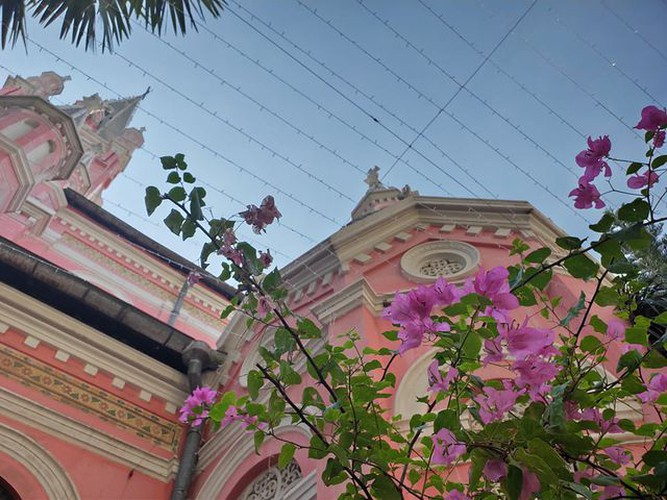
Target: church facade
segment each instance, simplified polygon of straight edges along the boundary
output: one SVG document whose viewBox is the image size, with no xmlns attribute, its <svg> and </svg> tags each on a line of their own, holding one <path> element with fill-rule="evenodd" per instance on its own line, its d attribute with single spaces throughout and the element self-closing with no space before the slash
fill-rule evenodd
<svg viewBox="0 0 667 500">
<path fill-rule="evenodd" d="M 0 93 L 0 491 L 3 499 L 183 498 L 216 499 L 290 499 L 335 498 L 336 489 L 327 489 L 319 479 L 323 465 L 300 451 L 284 470 L 276 466 L 282 442 L 267 438 L 260 455 L 254 452 L 253 438 L 236 424 L 195 437 L 177 420 L 177 410 L 193 385 L 206 383 L 222 391 L 246 391 L 246 374 L 259 359 L 257 345 L 272 342 L 271 328 L 249 334 L 242 317 L 219 318 L 235 291 L 100 208 L 101 193 L 126 166 L 133 152 L 143 144 L 142 130 L 130 127 L 130 120 L 145 95 L 113 101 L 90 95 L 68 106 L 56 106 L 48 99 L 62 92 L 66 79 L 49 71 L 33 78 L 9 77 Z M 380 333 L 392 327 L 380 314 L 394 293 L 443 277 L 460 284 L 479 269 L 510 264 L 509 250 L 515 237 L 537 247 L 548 245 L 557 256 L 562 251 L 552 243 L 563 232 L 527 202 L 431 197 L 382 185 L 376 169 L 370 169 L 367 192 L 351 214 L 351 222 L 280 271 L 290 288 L 288 303 L 293 310 L 318 322 L 330 337 L 354 328 L 361 334 L 363 346 L 380 347 L 387 342 Z M 414 397 L 427 389 L 426 369 L 433 354 L 425 347 L 406 352 L 393 365 L 398 381 L 394 396 L 385 402 L 389 411 L 407 418 L 423 409 Z M 557 273 L 546 293 L 564 297 L 559 307 L 565 311 L 578 300 L 581 285 Z M 303 426 L 286 424 L 277 433 L 285 439 L 307 441 L 311 437 Z M 619 409 L 625 418 L 637 418 L 637 407 Z M 499 368 L 490 368 L 485 377 L 508 376 Z M 317 351 L 322 341 L 311 341 L 309 348 Z M 612 365 L 621 353 L 611 352 Z M 600 310 L 601 318 L 612 311 Z"/>
</svg>

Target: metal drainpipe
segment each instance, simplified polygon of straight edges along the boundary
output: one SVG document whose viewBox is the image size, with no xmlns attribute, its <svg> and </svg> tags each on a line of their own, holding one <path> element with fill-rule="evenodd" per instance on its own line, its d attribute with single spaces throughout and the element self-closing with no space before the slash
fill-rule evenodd
<svg viewBox="0 0 667 500">
<path fill-rule="evenodd" d="M 170 500 L 186 500 L 188 492 L 198 458 L 198 452 L 201 446 L 202 426 L 189 426 L 182 451 Z M 203 342 L 194 340 L 183 352 L 183 361 L 188 366 L 187 375 L 191 391 L 202 384 L 202 371 L 217 367 L 222 361 L 222 353 L 214 351 Z"/>
</svg>

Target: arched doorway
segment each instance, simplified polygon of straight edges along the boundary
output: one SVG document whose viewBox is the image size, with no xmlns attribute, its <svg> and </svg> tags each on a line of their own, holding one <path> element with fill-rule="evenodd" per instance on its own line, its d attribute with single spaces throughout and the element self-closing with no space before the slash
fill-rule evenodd
<svg viewBox="0 0 667 500">
<path fill-rule="evenodd" d="M 13 487 L 6 481 L 0 476 L 0 500 L 21 500 L 21 498 Z"/>
</svg>

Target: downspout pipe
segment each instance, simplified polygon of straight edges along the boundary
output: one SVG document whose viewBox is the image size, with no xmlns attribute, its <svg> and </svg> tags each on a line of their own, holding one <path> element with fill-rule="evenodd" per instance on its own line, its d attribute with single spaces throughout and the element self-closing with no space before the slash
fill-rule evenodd
<svg viewBox="0 0 667 500">
<path fill-rule="evenodd" d="M 201 446 L 203 424 L 196 426 L 189 426 L 180 458 L 171 496 L 171 500 L 186 500 L 198 459 L 198 453 Z M 202 373 L 206 370 L 215 369 L 223 360 L 223 354 L 213 350 L 206 344 L 200 341 L 193 341 L 183 352 L 183 360 L 187 367 L 187 374 L 189 385 L 191 391 L 202 384 Z"/>
</svg>

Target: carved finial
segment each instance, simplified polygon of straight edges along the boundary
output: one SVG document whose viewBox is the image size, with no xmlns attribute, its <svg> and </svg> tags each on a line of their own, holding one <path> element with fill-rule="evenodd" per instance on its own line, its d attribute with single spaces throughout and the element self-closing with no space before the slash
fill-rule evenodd
<svg viewBox="0 0 667 500">
<path fill-rule="evenodd" d="M 368 191 L 378 190 L 384 188 L 384 186 L 381 182 L 379 178 L 379 172 L 380 168 L 378 166 L 374 166 L 374 167 L 368 170 L 366 178 L 364 182 L 369 186 Z"/>
</svg>

